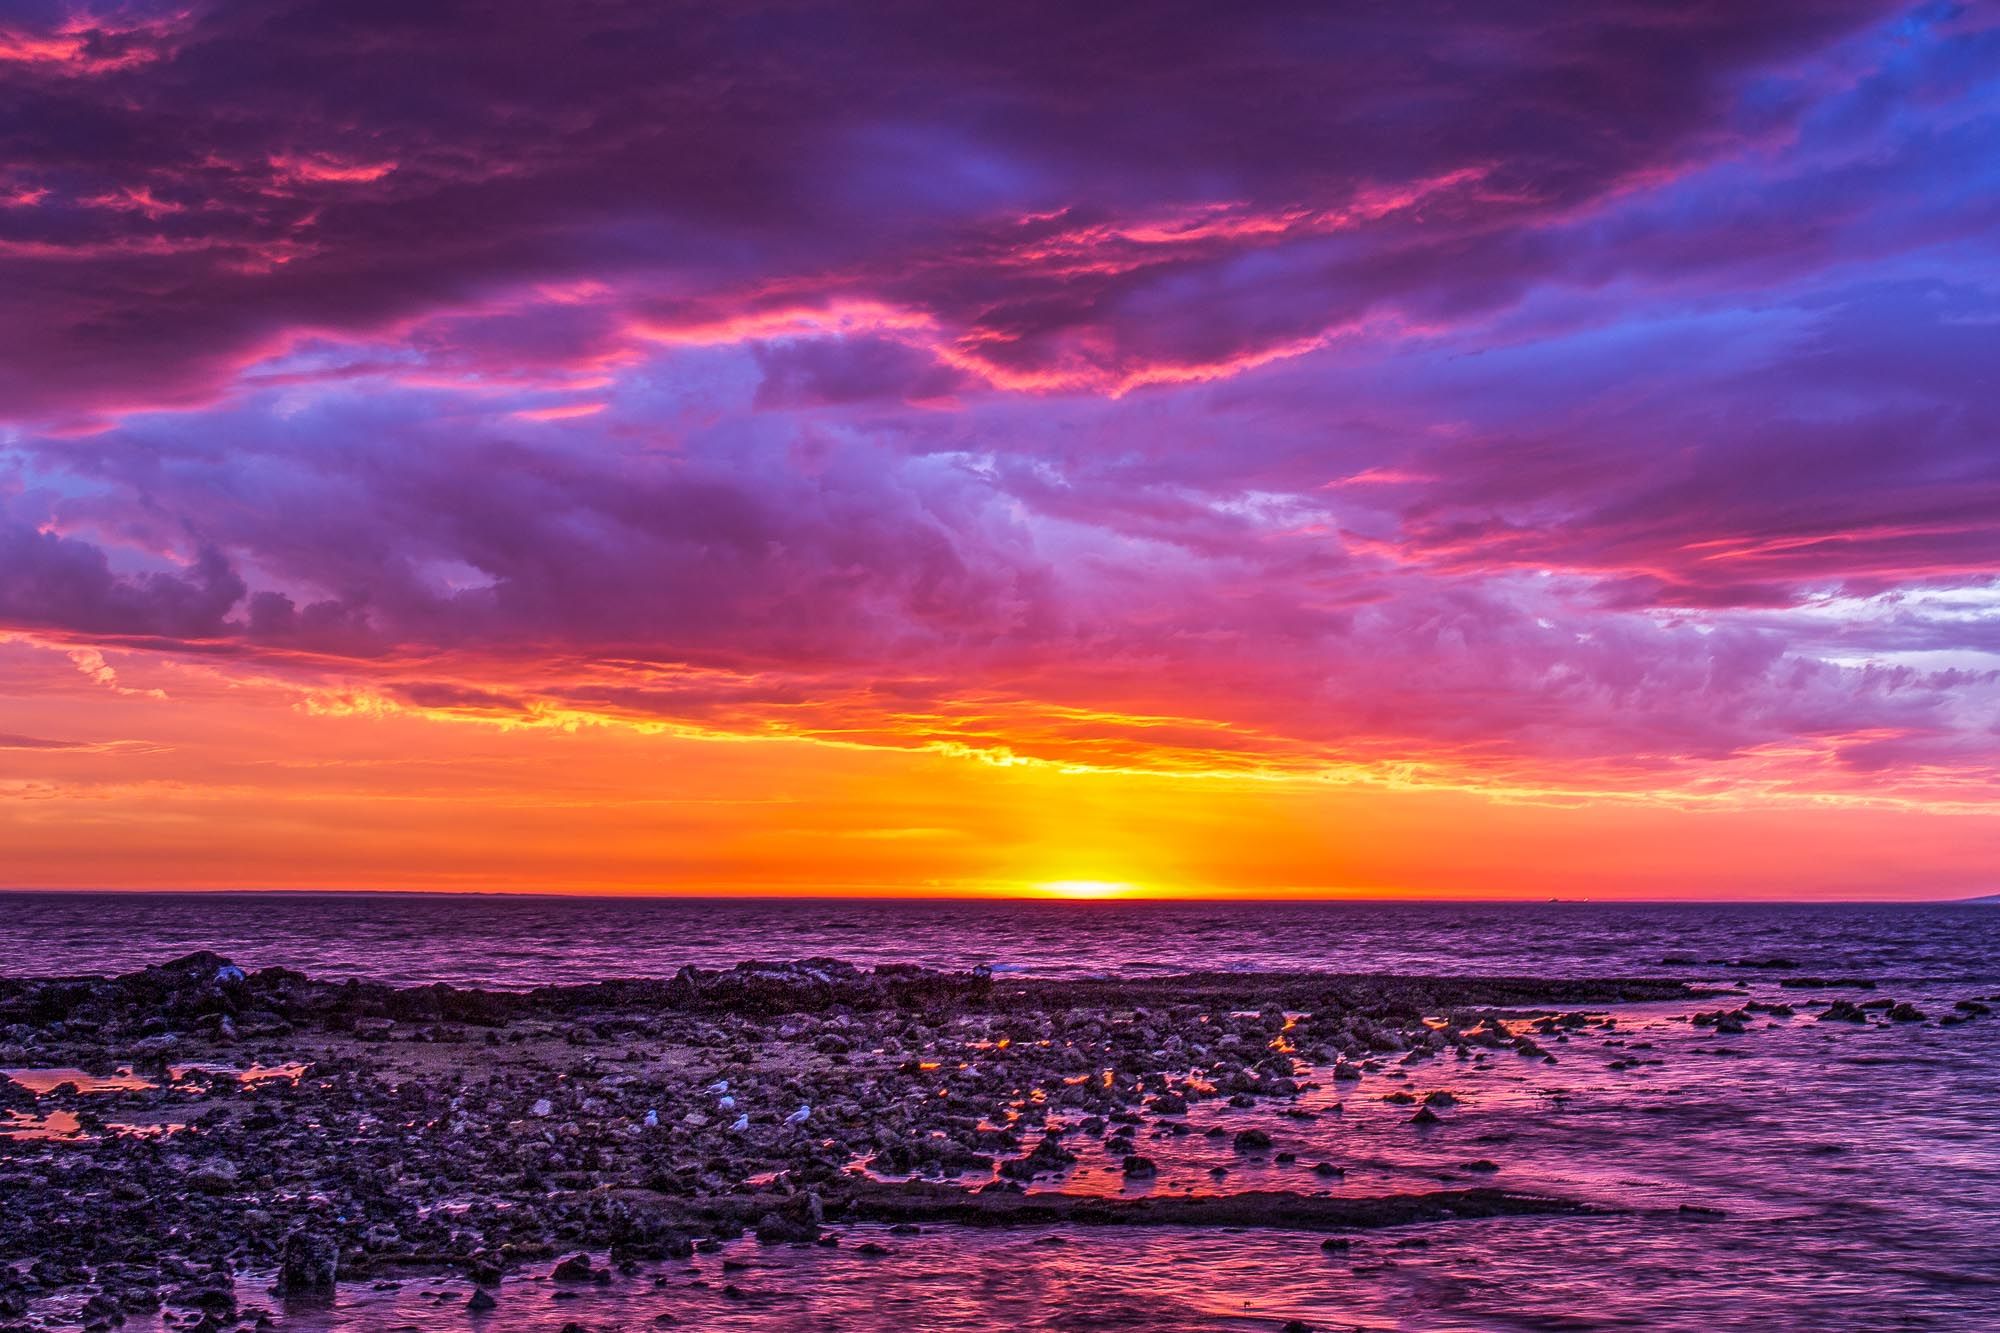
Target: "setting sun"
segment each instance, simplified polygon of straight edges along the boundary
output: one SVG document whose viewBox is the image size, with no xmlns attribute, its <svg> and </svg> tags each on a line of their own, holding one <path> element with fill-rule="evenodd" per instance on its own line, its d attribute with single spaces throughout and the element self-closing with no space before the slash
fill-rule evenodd
<svg viewBox="0 0 2000 1333">
<path fill-rule="evenodd" d="M 1078 879 L 1043 881 L 1035 886 L 1042 894 L 1053 897 L 1075 899 L 1102 899 L 1132 896 L 1139 892 L 1139 886 L 1128 882 Z"/>
</svg>

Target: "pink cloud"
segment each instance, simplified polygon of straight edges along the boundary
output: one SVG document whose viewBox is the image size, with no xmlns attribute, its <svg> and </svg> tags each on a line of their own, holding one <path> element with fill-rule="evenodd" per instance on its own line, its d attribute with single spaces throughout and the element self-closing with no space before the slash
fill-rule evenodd
<svg viewBox="0 0 2000 1333">
<path fill-rule="evenodd" d="M 1876 4 L 1775 4 L 1675 11 L 1615 2 L 1533 14 L 1406 6 L 1371 18 L 1363 44 L 1330 12 L 1188 13 L 1172 25 L 1064 5 L 932 18 L 791 10 L 757 26 L 590 3 L 558 12 L 504 0 L 474 24 L 427 11 L 394 28 L 310 3 L 271 23 L 252 5 L 216 3 L 162 30 L 8 36 L 7 87 L 32 114 L 7 131 L 9 206 L 0 225 L 0 400 L 17 436 L 0 465 L 0 624 L 87 652 L 119 644 L 277 674 L 323 696 L 517 725 L 594 718 L 1118 768 L 1421 780 L 1858 792 L 1878 783 L 1962 790 L 1993 771 L 1994 635 L 1982 610 L 1880 612 L 1829 629 L 1812 607 L 1980 585 L 2000 563 L 1990 385 L 1994 320 L 1982 33 Z M 1952 114 L 1908 94 L 1929 82 L 1956 90 Z"/>
</svg>

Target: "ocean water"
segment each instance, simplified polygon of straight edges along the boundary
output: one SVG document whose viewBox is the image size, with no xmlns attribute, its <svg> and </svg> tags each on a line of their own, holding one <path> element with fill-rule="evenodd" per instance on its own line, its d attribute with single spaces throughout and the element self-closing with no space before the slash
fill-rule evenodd
<svg viewBox="0 0 2000 1333">
<path fill-rule="evenodd" d="M 959 967 L 980 963 L 1046 975 L 1278 968 L 1556 975 L 1668 975 L 1732 986 L 1800 1009 L 1732 1036 L 1689 1025 L 1690 1003 L 1610 1006 L 1617 1023 L 1552 1043 L 1560 1062 L 1424 1063 L 1403 1083 L 1376 1077 L 1307 1094 L 1312 1120 L 1201 1102 L 1187 1138 L 1140 1136 L 1160 1178 L 1129 1185 L 1093 1150 L 1055 1188 L 1091 1193 L 1277 1188 L 1362 1195 L 1488 1183 L 1560 1194 L 1614 1209 L 1611 1216 L 1466 1222 L 1358 1234 L 1349 1252 L 1329 1256 L 1308 1232 L 1081 1229 L 1059 1235 L 936 1228 L 883 1239 L 888 1255 L 860 1255 L 856 1228 L 839 1250 L 763 1248 L 746 1241 L 558 1302 L 539 1273 L 510 1278 L 484 1328 L 649 1328 L 660 1314 L 701 1329 L 1273 1330 L 1293 1318 L 1321 1330 L 2000 1330 L 2000 1015 L 1941 1027 L 1956 1002 L 2000 995 L 2000 907 L 1912 906 L 668 902 L 615 900 L 213 895 L 10 895 L 0 899 L 0 973 L 114 972 L 207 946 L 243 963 L 416 982 L 505 985 L 670 973 L 683 964 L 819 955 Z M 280 1311 L 287 1329 L 464 1326 L 462 1281 L 413 1279 L 389 1289 L 346 1288 L 332 1307 Z M 1804 1001 L 1837 996 L 1915 1002 L 1931 1021 L 1861 1026 L 1815 1022 Z M 1265 1127 L 1299 1162 L 1235 1160 L 1219 1185 L 1206 1168 L 1224 1156 L 1200 1129 Z M 1442 1127 L 1420 1131 L 1385 1093 L 1439 1089 L 1462 1099 Z M 1813 975 L 1874 980 L 1876 989 L 1786 990 L 1781 978 Z M 1346 1171 L 1330 1182 L 1309 1169 L 1324 1160 Z M 269 1303 L 252 1274 L 245 1300 Z"/>
<path fill-rule="evenodd" d="M 2000 906 L 1497 903 L 1202 903 L 1143 901 L 920 901 L 653 899 L 420 894 L 0 893 L 0 976 L 127 971 L 198 949 L 215 949 L 250 969 L 279 964 L 322 976 L 507 988 L 618 977 L 669 976 L 684 964 L 723 968 L 741 960 L 832 956 L 862 965 L 907 961 L 954 970 L 985 963 L 999 971 L 1056 977 L 1104 974 L 1135 976 L 1193 970 L 1325 970 L 1564 976 L 1649 975 L 1743 977 L 1718 964 L 1785 960 L 1806 974 L 1867 976 L 1882 981 L 2000 983 Z"/>
</svg>

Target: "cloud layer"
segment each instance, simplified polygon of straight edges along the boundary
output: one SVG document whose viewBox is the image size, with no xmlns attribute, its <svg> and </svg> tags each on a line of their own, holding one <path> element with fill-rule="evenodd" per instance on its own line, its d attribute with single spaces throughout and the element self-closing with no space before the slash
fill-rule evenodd
<svg viewBox="0 0 2000 1333">
<path fill-rule="evenodd" d="M 0 47 L 0 631 L 95 652 L 161 654 L 296 688 L 315 708 L 393 708 L 514 725 L 594 720 L 1152 772 L 1338 775 L 1544 793 L 1837 794 L 1984 803 L 2000 768 L 2000 78 L 2000 25 L 1983 5 L 1593 3 L 1486 14 L 1456 6 L 902 6 L 463 3 L 414 7 L 268 1 L 10 10 Z"/>
</svg>

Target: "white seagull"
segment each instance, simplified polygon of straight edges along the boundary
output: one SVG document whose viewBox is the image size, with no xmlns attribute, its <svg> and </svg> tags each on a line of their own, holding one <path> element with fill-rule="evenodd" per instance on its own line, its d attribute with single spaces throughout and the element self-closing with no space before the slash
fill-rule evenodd
<svg viewBox="0 0 2000 1333">
<path fill-rule="evenodd" d="M 731 1131 L 740 1133 L 746 1131 L 749 1125 L 749 1118 L 747 1113 L 738 1117 L 730 1126 Z"/>
<path fill-rule="evenodd" d="M 729 1083 L 727 1079 L 721 1079 L 705 1088 L 705 1092 L 712 1095 L 718 1095 L 727 1094 L 729 1087 Z"/>
<path fill-rule="evenodd" d="M 734 1109 L 736 1102 L 733 1096 L 723 1095 L 719 1100 L 718 1105 L 719 1109 L 724 1110 Z"/>
<path fill-rule="evenodd" d="M 802 1105 L 797 1110 L 786 1117 L 784 1123 L 790 1125 L 803 1124 L 809 1117 L 811 1113 L 810 1105 Z"/>
</svg>

